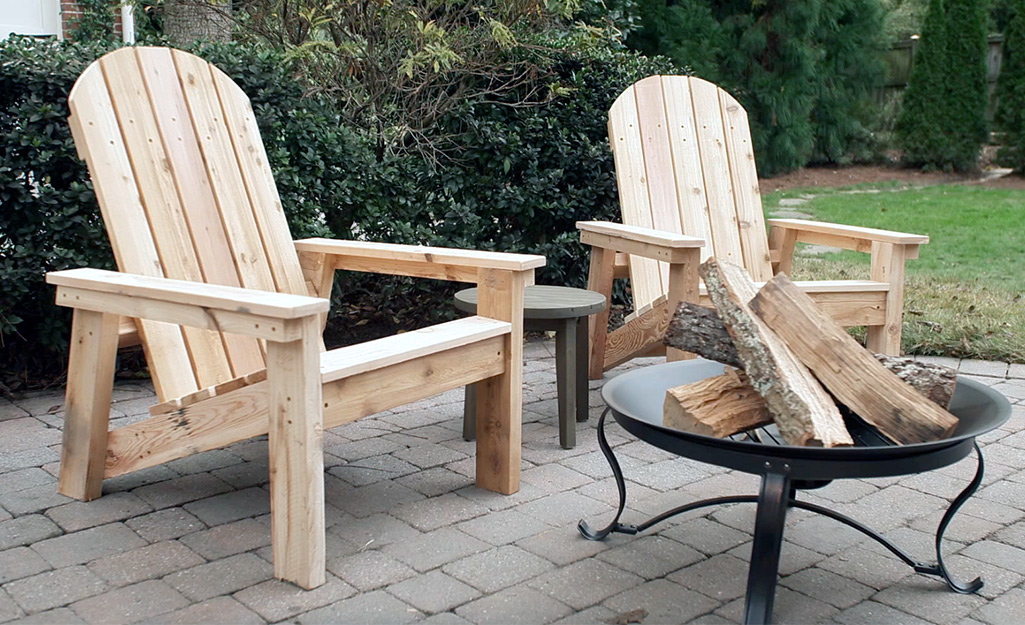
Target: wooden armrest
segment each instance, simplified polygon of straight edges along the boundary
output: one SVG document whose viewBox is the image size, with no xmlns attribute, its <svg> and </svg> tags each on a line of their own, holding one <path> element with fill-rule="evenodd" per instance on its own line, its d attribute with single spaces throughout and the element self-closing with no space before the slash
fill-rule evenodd
<svg viewBox="0 0 1025 625">
<path fill-rule="evenodd" d="M 768 219 L 768 223 L 772 227 L 795 230 L 805 232 L 845 237 L 857 240 L 898 244 L 905 245 L 917 245 L 929 243 L 929 237 L 925 235 L 910 234 L 885 230 L 798 219 Z"/>
<path fill-rule="evenodd" d="M 691 250 L 704 246 L 705 242 L 700 238 L 646 228 L 619 224 L 611 222 L 582 221 L 576 223 L 582 243 L 590 245 L 673 263 L 688 261 L 692 254 Z"/>
<path fill-rule="evenodd" d="M 56 303 L 63 306 L 246 335 L 273 341 L 290 341 L 300 339 L 300 322 L 309 317 L 326 313 L 330 302 L 325 299 L 193 282 L 86 268 L 47 273 L 46 282 L 58 286 Z"/>
<path fill-rule="evenodd" d="M 544 256 L 534 255 L 357 241 L 311 238 L 293 242 L 303 262 L 304 257 L 327 257 L 327 266 L 334 269 L 438 279 L 462 282 L 477 283 L 479 269 L 489 269 L 531 273 L 531 284 L 534 268 L 545 266 L 546 260 Z"/>
<path fill-rule="evenodd" d="M 429 264 L 435 264 L 517 271 L 524 271 L 544 266 L 547 262 L 544 256 L 537 255 L 447 248 L 319 238 L 312 238 L 294 241 L 297 251 L 325 254 L 332 256 L 348 257 Z"/>
</svg>

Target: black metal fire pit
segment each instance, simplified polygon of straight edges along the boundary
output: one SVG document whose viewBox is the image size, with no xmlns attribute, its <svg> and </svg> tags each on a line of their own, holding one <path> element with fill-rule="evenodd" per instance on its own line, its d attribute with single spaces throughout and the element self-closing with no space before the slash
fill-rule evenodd
<svg viewBox="0 0 1025 625">
<path fill-rule="evenodd" d="M 745 623 L 766 623 L 770 622 L 786 513 L 789 506 L 809 510 L 847 524 L 877 541 L 918 572 L 942 577 L 953 591 L 970 594 L 983 586 L 980 578 L 964 584 L 950 577 L 943 563 L 941 550 L 942 536 L 955 513 L 980 485 L 984 468 L 982 457 L 974 438 L 1003 424 L 1010 415 L 1010 403 L 999 393 L 971 379 L 959 378 L 949 410 L 961 420 L 954 434 L 948 439 L 907 445 L 894 445 L 865 427 L 850 427 L 856 446 L 843 448 L 799 447 L 783 444 L 774 426 L 722 439 L 662 427 L 662 406 L 666 389 L 722 374 L 724 365 L 701 359 L 656 365 L 632 371 L 610 380 L 601 393 L 608 407 L 598 423 L 598 443 L 610 464 L 618 486 L 620 500 L 617 515 L 607 527 L 595 531 L 584 520 L 577 525 L 583 537 L 600 541 L 612 532 L 635 534 L 680 513 L 708 506 L 735 503 L 757 503 L 757 510 L 746 596 Z M 978 462 L 975 478 L 953 501 L 936 529 L 936 564 L 917 562 L 893 543 L 856 520 L 819 505 L 797 500 L 798 490 L 821 487 L 838 478 L 865 478 L 914 474 L 953 464 L 968 455 L 975 448 Z M 712 464 L 763 476 L 759 495 L 716 497 L 679 506 L 638 525 L 619 524 L 626 502 L 626 486 L 621 470 L 604 434 L 604 421 L 609 412 L 624 429 L 646 442 L 677 455 Z"/>
</svg>

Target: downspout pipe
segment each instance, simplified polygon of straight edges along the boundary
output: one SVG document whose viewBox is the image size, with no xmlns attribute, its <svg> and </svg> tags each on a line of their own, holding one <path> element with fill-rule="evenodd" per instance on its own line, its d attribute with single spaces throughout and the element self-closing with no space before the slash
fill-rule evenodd
<svg viewBox="0 0 1025 625">
<path fill-rule="evenodd" d="M 125 43 L 130 45 L 135 43 L 136 37 L 134 18 L 134 4 L 126 1 L 121 4 L 120 8 L 121 12 L 122 34 L 122 38 Z"/>
</svg>

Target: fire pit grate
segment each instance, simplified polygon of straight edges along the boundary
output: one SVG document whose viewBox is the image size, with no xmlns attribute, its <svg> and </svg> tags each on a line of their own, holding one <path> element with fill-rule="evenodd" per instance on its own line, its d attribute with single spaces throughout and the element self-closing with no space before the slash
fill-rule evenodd
<svg viewBox="0 0 1025 625">
<path fill-rule="evenodd" d="M 638 369 L 614 378 L 603 387 L 602 396 L 608 406 L 598 423 L 598 444 L 611 466 L 619 493 L 619 508 L 614 520 L 603 529 L 593 529 L 583 520 L 578 526 L 583 537 L 600 541 L 613 532 L 635 534 L 681 513 L 710 506 L 737 503 L 757 503 L 757 512 L 746 596 L 745 623 L 766 623 L 770 621 L 787 508 L 795 507 L 815 512 L 844 523 L 877 541 L 918 572 L 943 578 L 951 589 L 963 593 L 975 592 L 983 586 L 980 578 L 964 584 L 952 578 L 943 563 L 941 547 L 943 534 L 956 512 L 980 486 L 985 466 L 975 438 L 1003 424 L 1010 416 L 1010 405 L 1003 396 L 983 384 L 961 377 L 948 410 L 961 420 L 952 437 L 941 440 L 903 445 L 894 445 L 865 426 L 852 423 L 856 446 L 835 448 L 793 446 L 782 443 L 773 426 L 721 439 L 662 427 L 662 399 L 667 388 L 721 374 L 723 365 L 699 358 Z M 822 487 L 835 479 L 882 477 L 920 473 L 952 464 L 969 455 L 974 448 L 978 461 L 975 477 L 951 504 L 936 529 L 936 564 L 917 562 L 896 545 L 858 521 L 830 509 L 797 499 L 798 490 Z M 610 412 L 617 423 L 639 439 L 678 456 L 762 476 L 760 494 L 712 498 L 685 504 L 637 525 L 618 523 L 626 504 L 626 486 L 621 468 L 604 434 L 604 421 Z"/>
</svg>

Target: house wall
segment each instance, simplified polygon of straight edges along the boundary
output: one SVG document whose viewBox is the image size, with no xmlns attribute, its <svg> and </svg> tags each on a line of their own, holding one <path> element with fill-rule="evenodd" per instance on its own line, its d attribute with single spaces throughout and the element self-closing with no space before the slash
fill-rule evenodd
<svg viewBox="0 0 1025 625">
<path fill-rule="evenodd" d="M 62 34 L 66 35 L 74 30 L 76 22 L 81 18 L 82 13 L 82 9 L 78 2 L 74 0 L 60 0 Z M 114 11 L 114 28 L 116 33 L 120 35 L 122 31 L 120 11 Z"/>
</svg>

